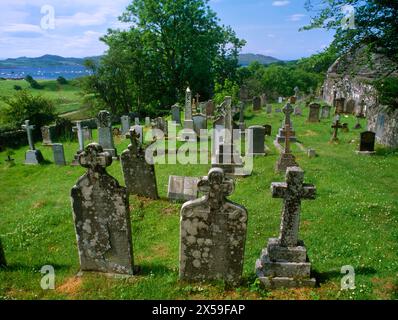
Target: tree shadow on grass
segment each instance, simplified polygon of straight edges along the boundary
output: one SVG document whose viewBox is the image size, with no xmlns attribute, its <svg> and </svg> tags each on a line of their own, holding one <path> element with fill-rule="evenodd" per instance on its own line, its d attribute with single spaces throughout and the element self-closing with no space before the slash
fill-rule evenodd
<svg viewBox="0 0 398 320">
<path fill-rule="evenodd" d="M 321 284 L 331 280 L 334 279 L 341 279 L 345 274 L 340 272 L 340 270 L 332 270 L 330 271 L 322 272 L 312 271 L 312 272 L 311 276 L 315 277 L 317 281 L 317 283 Z M 360 267 L 358 268 L 354 268 L 355 274 L 358 275 L 371 275 L 376 273 L 378 271 L 373 268 L 367 267 Z"/>
</svg>

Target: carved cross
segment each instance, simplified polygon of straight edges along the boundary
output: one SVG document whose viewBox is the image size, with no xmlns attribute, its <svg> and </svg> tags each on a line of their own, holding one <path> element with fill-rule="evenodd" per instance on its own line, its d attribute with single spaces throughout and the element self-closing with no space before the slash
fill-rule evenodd
<svg viewBox="0 0 398 320">
<path fill-rule="evenodd" d="M 340 117 L 338 114 L 335 118 L 335 124 L 330 127 L 334 129 L 333 135 L 331 139 L 331 141 L 335 141 L 339 139 L 337 137 L 338 133 L 338 129 L 340 128 L 344 128 L 343 127 L 340 123 L 339 120 L 340 122 Z"/>
<path fill-rule="evenodd" d="M 304 179 L 304 171 L 298 167 L 288 167 L 286 174 L 286 182 L 282 182 L 272 183 L 271 188 L 273 198 L 283 198 L 283 204 L 282 217 L 280 229 L 280 242 L 281 246 L 290 247 L 298 245 L 298 238 L 300 218 L 301 199 L 315 199 L 316 191 L 316 187 L 312 185 L 303 183 Z"/>
<path fill-rule="evenodd" d="M 127 133 L 126 138 L 129 138 L 131 142 L 128 147 L 128 149 L 132 151 L 134 154 L 138 154 L 137 153 L 140 149 L 141 148 L 139 138 L 140 138 L 140 134 L 134 129 L 136 128 L 132 128 L 131 130 L 130 128 L 128 135 Z"/>
<path fill-rule="evenodd" d="M 283 109 L 282 110 L 285 115 L 285 126 L 288 122 L 289 124 L 291 123 L 290 119 L 290 115 L 294 112 L 294 108 L 289 104 L 291 103 L 287 103 Z"/>
<path fill-rule="evenodd" d="M 106 167 L 110 166 L 112 163 L 112 155 L 108 152 L 104 152 L 102 146 L 96 143 L 92 143 L 87 146 L 83 152 L 79 154 L 79 162 L 81 166 L 87 168 L 91 171 L 103 173 Z"/>
<path fill-rule="evenodd" d="M 234 190 L 234 181 L 231 179 L 225 177 L 223 169 L 219 168 L 214 168 L 209 171 L 208 176 L 202 178 L 198 183 L 198 188 L 200 192 L 206 194 L 206 199 L 208 200 L 210 208 L 215 209 L 220 209 L 226 201 L 226 197 L 232 194 Z"/>
<path fill-rule="evenodd" d="M 290 123 L 286 123 L 285 126 L 285 146 L 284 153 L 287 154 L 291 153 L 290 146 L 290 138 L 291 134 Z"/>
<path fill-rule="evenodd" d="M 25 124 L 21 126 L 22 128 L 26 130 L 28 139 L 28 143 L 29 143 L 30 150 L 35 150 L 35 148 L 33 140 L 32 131 L 35 127 L 35 125 L 29 125 L 30 120 L 25 120 Z"/>
</svg>

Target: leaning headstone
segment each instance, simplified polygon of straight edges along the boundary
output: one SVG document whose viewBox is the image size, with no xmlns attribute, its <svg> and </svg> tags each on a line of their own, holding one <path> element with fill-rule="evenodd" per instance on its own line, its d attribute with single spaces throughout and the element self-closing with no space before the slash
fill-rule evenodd
<svg viewBox="0 0 398 320">
<path fill-rule="evenodd" d="M 111 115 L 108 111 L 104 110 L 103 110 L 98 113 L 97 117 L 98 133 L 98 142 L 102 147 L 105 151 L 110 153 L 112 157 L 117 158 L 117 151 L 114 144 L 112 126 L 111 119 Z"/>
<path fill-rule="evenodd" d="M 5 267 L 7 265 L 6 262 L 5 256 L 1 240 L 0 238 L 0 268 L 3 267 Z"/>
<path fill-rule="evenodd" d="M 253 99 L 252 103 L 253 105 L 253 111 L 257 111 L 261 109 L 261 98 L 257 96 L 256 95 Z"/>
<path fill-rule="evenodd" d="M 321 117 L 322 119 L 326 119 L 330 117 L 330 113 L 331 107 L 327 105 L 323 105 L 325 106 L 322 106 L 321 111 Z"/>
<path fill-rule="evenodd" d="M 266 154 L 265 149 L 265 128 L 262 126 L 252 126 L 248 128 L 249 132 L 250 132 L 249 135 L 252 139 L 249 144 L 248 153 L 250 155 L 258 155 L 262 156 Z"/>
<path fill-rule="evenodd" d="M 375 142 L 376 134 L 373 132 L 369 131 L 365 131 L 360 134 L 360 146 L 359 151 L 357 151 L 358 154 L 362 154 L 369 155 L 375 154 Z"/>
<path fill-rule="evenodd" d="M 106 172 L 106 168 L 112 164 L 112 155 L 108 152 L 104 152 L 102 146 L 96 143 L 92 143 L 87 146 L 79 156 L 80 165 L 87 168 L 87 173 L 81 176 L 71 191 L 71 197 L 81 271 L 93 271 L 118 274 L 133 275 L 133 252 L 129 208 L 129 202 L 126 188 L 119 185 L 118 181 Z"/>
<path fill-rule="evenodd" d="M 310 110 L 309 113 L 308 122 L 319 122 L 320 120 L 319 115 L 320 109 L 320 105 L 317 103 L 311 103 L 309 106 Z"/>
<path fill-rule="evenodd" d="M 222 168 L 213 168 L 209 172 L 207 177 L 202 178 L 198 184 L 199 191 L 206 195 L 201 198 L 187 202 L 182 206 L 180 224 L 180 269 L 179 276 L 181 280 L 190 281 L 200 281 L 223 280 L 228 283 L 235 284 L 239 283 L 242 274 L 248 215 L 245 208 L 230 201 L 226 198 L 234 192 L 234 180 L 225 177 Z"/>
<path fill-rule="evenodd" d="M 130 119 L 128 115 L 125 115 L 121 117 L 121 133 L 122 135 L 126 135 L 129 131 L 130 127 Z"/>
<path fill-rule="evenodd" d="M 181 115 L 180 108 L 178 104 L 176 104 L 171 107 L 171 117 L 172 121 L 176 122 L 179 126 L 181 123 Z"/>
<path fill-rule="evenodd" d="M 59 143 L 54 143 L 56 144 L 52 144 L 52 148 L 53 152 L 54 162 L 56 165 L 65 166 L 66 164 L 66 163 L 63 144 Z"/>
<path fill-rule="evenodd" d="M 29 146 L 29 150 L 26 151 L 25 156 L 25 164 L 29 164 L 36 165 L 41 163 L 45 160 L 44 159 L 40 150 L 35 149 L 34 141 L 33 140 L 33 136 L 32 132 L 35 127 L 34 125 L 30 125 L 29 122 L 31 121 L 27 120 L 26 120 L 24 125 L 22 125 L 22 128 L 26 130 L 28 139 Z"/>
<path fill-rule="evenodd" d="M 283 198 L 283 205 L 279 238 L 270 238 L 267 247 L 263 250 L 260 258 L 256 263 L 256 273 L 262 285 L 268 288 L 278 288 L 283 287 L 287 288 L 298 287 L 314 287 L 316 283 L 315 279 L 311 277 L 311 264 L 308 258 L 307 251 L 303 241 L 299 240 L 299 231 L 301 203 L 302 199 L 315 199 L 316 191 L 315 186 L 303 183 L 304 179 L 304 172 L 298 167 L 288 167 L 286 174 L 286 182 L 272 183 L 271 189 L 273 198 Z"/>
<path fill-rule="evenodd" d="M 121 160 L 123 175 L 128 194 L 131 194 L 145 197 L 153 199 L 158 199 L 157 185 L 154 165 L 147 162 L 145 158 L 145 150 L 143 149 L 139 140 L 140 136 L 134 129 L 131 129 L 128 136 L 131 142 L 126 150 L 121 155 Z"/>
<path fill-rule="evenodd" d="M 52 145 L 51 130 L 50 126 L 45 126 L 41 127 L 41 131 L 43 142 L 41 143 L 45 146 L 50 146 Z"/>
<path fill-rule="evenodd" d="M 198 198 L 198 189 L 197 185 L 200 179 L 195 177 L 191 177 L 177 176 L 171 175 L 169 177 L 168 188 L 168 192 L 167 196 L 169 200 L 174 201 L 188 201 L 193 200 Z"/>
</svg>

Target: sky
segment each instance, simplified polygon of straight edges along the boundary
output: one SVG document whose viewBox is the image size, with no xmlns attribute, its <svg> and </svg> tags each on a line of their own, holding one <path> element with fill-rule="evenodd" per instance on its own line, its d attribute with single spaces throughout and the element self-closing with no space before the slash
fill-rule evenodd
<svg viewBox="0 0 398 320">
<path fill-rule="evenodd" d="M 0 59 L 22 57 L 20 56 L 35 57 L 47 54 L 53 54 L 68 57 L 84 57 L 104 54 L 106 47 L 99 39 L 110 28 L 122 27 L 124 24 L 118 21 L 118 17 L 132 0 L 1 0 L 0 21 Z M 329 45 L 333 37 L 332 33 L 324 30 L 316 30 L 299 32 L 299 28 L 307 24 L 310 20 L 310 14 L 304 8 L 305 0 L 210 0 L 209 5 L 217 14 L 222 24 L 231 26 L 236 32 L 238 37 L 248 41 L 241 53 L 253 53 L 269 55 L 282 60 L 291 60 L 309 56 L 322 50 Z"/>
</svg>

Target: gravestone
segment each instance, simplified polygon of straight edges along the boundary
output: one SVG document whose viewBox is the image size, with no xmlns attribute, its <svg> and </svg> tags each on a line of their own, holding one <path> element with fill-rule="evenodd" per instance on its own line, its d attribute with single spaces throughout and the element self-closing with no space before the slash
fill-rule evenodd
<svg viewBox="0 0 398 320">
<path fill-rule="evenodd" d="M 299 89 L 297 86 L 294 88 L 294 94 L 295 92 L 294 96 L 297 100 L 298 99 L 300 90 Z"/>
<path fill-rule="evenodd" d="M 145 152 L 139 140 L 140 136 L 138 132 L 132 128 L 127 136 L 131 142 L 128 147 L 121 155 L 121 162 L 123 175 L 128 194 L 136 195 L 152 199 L 158 199 L 157 185 L 154 165 L 147 162 L 145 158 Z"/>
<path fill-rule="evenodd" d="M 37 165 L 43 162 L 45 160 L 44 159 L 40 150 L 35 149 L 34 141 L 33 140 L 33 136 L 32 132 L 35 127 L 34 125 L 30 125 L 29 122 L 31 121 L 27 120 L 26 120 L 24 125 L 22 125 L 22 128 L 27 131 L 27 135 L 29 146 L 29 150 L 26 151 L 25 156 L 25 164 L 33 165 Z"/>
<path fill-rule="evenodd" d="M 314 287 L 316 283 L 315 279 L 311 277 L 311 264 L 308 258 L 307 251 L 303 241 L 299 240 L 299 231 L 301 204 L 302 199 L 314 200 L 316 195 L 316 190 L 315 186 L 303 183 L 304 179 L 304 172 L 298 167 L 288 167 L 286 174 L 286 182 L 271 183 L 272 198 L 283 198 L 283 207 L 281 215 L 281 222 L 279 238 L 270 238 L 266 247 L 262 252 L 260 259 L 256 263 L 256 273 L 260 281 L 265 287 L 270 289 L 283 287 L 287 288 L 298 287 Z"/>
<path fill-rule="evenodd" d="M 176 104 L 171 107 L 171 111 L 172 121 L 176 122 L 179 126 L 181 123 L 181 119 L 180 108 L 178 104 Z"/>
<path fill-rule="evenodd" d="M 111 115 L 108 111 L 104 110 L 103 110 L 98 113 L 97 117 L 98 135 L 98 143 L 101 145 L 105 152 L 109 152 L 113 158 L 118 158 L 117 151 L 114 144 L 112 126 L 111 119 Z"/>
<path fill-rule="evenodd" d="M 289 123 L 286 123 L 285 126 L 286 131 L 285 132 L 285 145 L 276 164 L 276 172 L 284 172 L 288 169 L 286 168 L 293 166 L 297 166 L 297 164 L 295 160 L 295 158 L 290 149 L 290 134 L 291 132 Z"/>
<path fill-rule="evenodd" d="M 272 134 L 272 126 L 267 124 L 263 126 L 265 131 L 264 132 L 266 136 L 271 136 Z"/>
<path fill-rule="evenodd" d="M 180 270 L 179 274 L 180 280 L 189 281 L 203 281 L 222 280 L 232 284 L 238 284 L 241 279 L 244 255 L 248 214 L 245 208 L 230 201 L 226 197 L 232 194 L 234 190 L 234 180 L 225 177 L 222 168 L 213 168 L 209 172 L 207 177 L 202 178 L 198 184 L 199 191 L 206 195 L 201 198 L 184 203 L 181 210 L 180 229 Z"/>
<path fill-rule="evenodd" d="M 63 144 L 58 143 L 52 144 L 52 148 L 53 152 L 54 162 L 56 165 L 65 166 L 66 164 L 66 163 Z"/>
<path fill-rule="evenodd" d="M 283 103 L 283 98 L 282 97 L 278 97 L 278 103 Z"/>
<path fill-rule="evenodd" d="M 276 137 L 276 142 L 280 143 L 285 141 L 286 129 L 286 125 L 288 122 L 290 128 L 289 141 L 293 142 L 297 142 L 297 138 L 295 136 L 295 132 L 292 125 L 291 116 L 290 116 L 293 112 L 294 110 L 290 104 L 288 103 L 283 109 L 283 113 L 285 114 L 285 118 L 282 124 L 281 128 L 279 128 L 278 133 Z"/>
<path fill-rule="evenodd" d="M 128 135 L 127 133 L 126 138 L 129 138 L 130 132 L 131 129 L 133 129 L 135 131 L 139 141 L 142 145 L 144 142 L 144 127 L 140 125 L 135 125 L 130 129 Z"/>
<path fill-rule="evenodd" d="M 209 100 L 206 105 L 206 113 L 207 117 L 212 117 L 214 116 L 215 108 L 214 102 L 211 100 Z"/>
<path fill-rule="evenodd" d="M 247 129 L 252 133 L 249 133 L 249 137 L 253 138 L 250 142 L 248 150 L 249 155 L 259 155 L 263 156 L 266 155 L 264 141 L 265 143 L 265 128 L 262 126 L 252 126 Z"/>
<path fill-rule="evenodd" d="M 91 140 L 93 139 L 92 134 L 92 129 L 88 127 L 84 127 L 83 130 L 83 136 L 84 140 L 92 141 Z"/>
<path fill-rule="evenodd" d="M 383 137 L 385 129 L 385 114 L 383 113 L 379 113 L 377 118 L 376 127 L 376 138 L 380 139 Z"/>
<path fill-rule="evenodd" d="M 355 101 L 352 99 L 351 99 L 347 101 L 345 108 L 345 113 L 349 114 L 353 114 L 355 111 Z"/>
<path fill-rule="evenodd" d="M 257 96 L 253 97 L 253 102 L 252 100 L 253 107 L 253 111 L 257 111 L 261 109 L 261 98 Z"/>
<path fill-rule="evenodd" d="M 307 151 L 307 156 L 310 158 L 314 158 L 316 157 L 316 153 L 315 149 L 309 148 Z"/>
<path fill-rule="evenodd" d="M 52 145 L 51 130 L 50 126 L 45 126 L 41 127 L 41 131 L 43 142 L 41 143 L 45 146 L 50 146 Z"/>
<path fill-rule="evenodd" d="M 121 117 L 121 133 L 122 135 L 126 135 L 129 132 L 130 128 L 130 119 L 128 115 L 125 115 Z"/>
<path fill-rule="evenodd" d="M 338 129 L 341 129 L 343 127 L 340 123 L 340 115 L 338 114 L 336 114 L 335 118 L 334 123 L 331 128 L 333 129 L 333 134 L 331 139 L 330 142 L 337 142 L 339 141 L 338 136 Z"/>
<path fill-rule="evenodd" d="M 326 119 L 330 117 L 330 111 L 331 107 L 327 105 L 323 105 L 325 106 L 322 106 L 321 111 L 321 117 L 322 119 Z"/>
<path fill-rule="evenodd" d="M 188 129 L 193 130 L 192 110 L 192 94 L 190 88 L 188 87 L 186 91 L 185 108 L 185 114 L 184 125 L 184 129 Z"/>
<path fill-rule="evenodd" d="M 345 102 L 345 98 L 337 98 L 334 100 L 335 112 L 336 114 L 340 114 L 344 113 Z"/>
<path fill-rule="evenodd" d="M 135 121 L 134 119 L 135 123 L 134 121 L 135 125 L 140 125 L 140 121 L 139 117 L 135 117 Z"/>
<path fill-rule="evenodd" d="M 168 122 L 161 117 L 157 117 L 154 121 L 152 127 L 152 129 L 156 129 L 158 130 L 153 130 L 153 132 L 152 136 L 157 138 L 159 140 L 163 137 L 163 138 L 168 136 Z M 159 130 L 163 133 L 162 136 L 159 136 L 157 132 L 155 131 Z"/>
<path fill-rule="evenodd" d="M 319 116 L 320 110 L 320 105 L 317 103 L 311 103 L 309 106 L 310 110 L 309 113 L 308 122 L 319 122 L 320 120 Z"/>
<path fill-rule="evenodd" d="M 87 168 L 87 173 L 81 176 L 71 191 L 71 198 L 81 271 L 91 271 L 129 275 L 133 274 L 133 253 L 128 196 L 126 188 L 119 185 L 118 181 L 106 172 L 106 168 L 112 164 L 112 155 L 108 152 L 104 152 L 102 146 L 96 143 L 88 145 L 79 156 L 79 161 L 82 167 Z"/>
<path fill-rule="evenodd" d="M 193 200 L 198 198 L 198 189 L 197 185 L 200 179 L 195 177 L 191 177 L 177 176 L 171 175 L 169 177 L 168 188 L 168 192 L 167 196 L 169 200 L 174 201 L 184 201 L 182 202 Z"/>
<path fill-rule="evenodd" d="M 150 117 L 145 117 L 145 126 L 147 126 L 147 127 L 151 125 L 151 121 Z"/>
<path fill-rule="evenodd" d="M 0 238 L 0 268 L 2 267 L 6 267 L 7 263 L 6 262 L 5 256 L 1 240 Z"/>
<path fill-rule="evenodd" d="M 270 103 L 268 106 L 267 104 L 266 110 L 267 114 L 271 114 L 272 112 L 272 106 Z"/>
<path fill-rule="evenodd" d="M 360 148 L 358 152 L 356 153 L 361 154 L 366 154 L 368 155 L 375 154 L 375 144 L 376 134 L 373 132 L 369 131 L 365 131 L 360 134 Z"/>
<path fill-rule="evenodd" d="M 82 122 L 80 121 L 76 121 L 76 126 L 72 128 L 73 131 L 78 133 L 77 134 L 79 144 L 79 148 L 76 153 L 75 152 L 74 158 L 71 164 L 73 166 L 78 166 L 80 165 L 79 160 L 79 156 L 84 150 L 84 135 L 82 127 Z"/>
<path fill-rule="evenodd" d="M 196 132 L 197 137 L 200 137 L 200 130 L 206 130 L 207 128 L 207 119 L 206 115 L 201 114 L 197 114 L 192 117 L 194 128 L 195 134 Z"/>
<path fill-rule="evenodd" d="M 267 101 L 266 96 L 266 94 L 264 93 L 260 96 L 261 102 L 261 107 L 267 106 L 266 105 Z"/>
<path fill-rule="evenodd" d="M 294 109 L 293 115 L 294 114 L 296 116 L 300 116 L 302 115 L 302 111 L 300 107 L 296 106 Z"/>
</svg>

